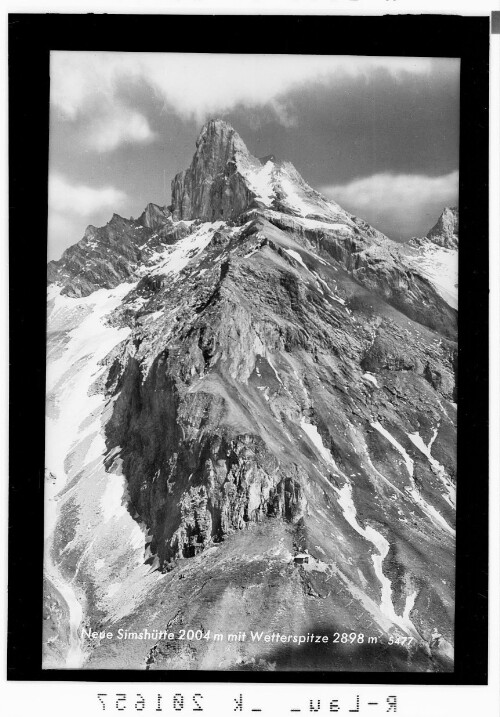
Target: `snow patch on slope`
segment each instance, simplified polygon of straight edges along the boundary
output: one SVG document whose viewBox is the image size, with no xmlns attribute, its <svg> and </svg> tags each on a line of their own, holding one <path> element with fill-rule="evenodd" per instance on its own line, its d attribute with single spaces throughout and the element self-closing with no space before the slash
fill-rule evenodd
<svg viewBox="0 0 500 717">
<path fill-rule="evenodd" d="M 419 253 L 408 258 L 415 268 L 418 271 L 430 281 L 439 295 L 454 309 L 458 309 L 458 251 L 437 246 L 431 242 L 426 242 Z"/>
<path fill-rule="evenodd" d="M 282 172 L 280 175 L 280 185 L 286 196 L 285 199 L 286 203 L 292 208 L 305 215 L 313 212 L 318 209 L 310 202 L 309 202 L 298 194 L 296 185 L 286 173 Z"/>
<path fill-rule="evenodd" d="M 307 270 L 308 270 L 308 268 L 305 264 L 301 256 L 298 252 L 288 249 L 283 250 L 290 256 L 294 259 L 300 264 Z"/>
<path fill-rule="evenodd" d="M 316 426 L 309 423 L 302 417 L 300 424 L 301 427 L 313 444 L 324 461 L 330 464 L 339 472 L 331 453 L 324 445 L 321 437 Z"/>
<path fill-rule="evenodd" d="M 264 166 L 243 168 L 239 166 L 239 170 L 246 179 L 250 187 L 258 197 L 266 206 L 270 207 L 275 196 L 274 186 L 272 181 L 273 175 L 274 163 L 269 160 Z"/>
<path fill-rule="evenodd" d="M 403 457 L 408 473 L 410 480 L 411 488 L 407 489 L 414 500 L 431 519 L 436 524 L 454 536 L 456 531 L 449 525 L 445 519 L 436 508 L 425 500 L 418 490 L 414 480 L 414 462 L 403 447 L 387 430 L 383 428 L 379 422 L 372 422 L 371 425 L 389 441 Z"/>
<path fill-rule="evenodd" d="M 437 428 L 428 446 L 426 445 L 418 432 L 407 434 L 412 443 L 426 456 L 435 473 L 439 478 L 443 484 L 446 490 L 445 500 L 453 507 L 455 507 L 456 501 L 456 489 L 452 482 L 449 478 L 444 467 L 431 455 L 431 448 L 437 434 Z"/>
<path fill-rule="evenodd" d="M 77 299 L 63 296 L 57 286 L 50 286 L 47 297 L 53 304 L 48 324 L 50 329 L 61 317 L 63 325 L 68 322 L 75 327 L 69 332 L 62 353 L 56 360 L 47 362 L 46 376 L 47 396 L 51 398 L 47 403 L 48 416 L 46 422 L 46 468 L 54 478 L 46 483 L 44 519 L 44 569 L 48 578 L 59 591 L 67 604 L 69 612 L 70 642 L 65 664 L 66 668 L 79 668 L 85 660 L 86 656 L 78 631 L 83 618 L 83 608 L 76 590 L 71 583 L 65 580 L 52 558 L 52 546 L 53 534 L 59 518 L 62 502 L 59 495 L 69 478 L 67 460 L 75 444 L 90 436 L 91 441 L 83 457 L 83 461 L 94 461 L 105 454 L 105 443 L 100 431 L 100 418 L 105 398 L 100 394 L 88 395 L 89 387 L 105 369 L 100 363 L 113 347 L 127 336 L 130 330 L 111 327 L 105 324 L 106 316 L 119 305 L 124 295 L 130 291 L 130 285 L 124 284 L 110 291 L 103 289 L 95 292 L 89 296 Z M 70 322 L 79 316 L 84 318 L 75 324 Z"/>
<path fill-rule="evenodd" d="M 153 275 L 167 275 L 179 273 L 188 263 L 191 259 L 198 255 L 208 244 L 212 238 L 215 232 L 226 224 L 222 221 L 216 222 L 204 222 L 196 231 L 180 240 L 174 245 L 158 255 L 158 265 L 151 271 L 145 267 L 142 273 L 150 273 Z"/>
<path fill-rule="evenodd" d="M 49 325 L 56 320 L 58 312 L 65 312 L 69 315 L 83 307 L 91 310 L 69 335 L 67 343 L 62 354 L 57 360 L 47 363 L 46 377 L 47 395 L 57 394 L 57 410 L 48 416 L 46 430 L 46 466 L 56 478 L 57 491 L 66 481 L 65 460 L 77 436 L 81 433 L 83 421 L 102 406 L 103 398 L 100 394 L 88 395 L 89 387 L 106 368 L 98 364 L 116 345 L 126 338 L 130 331 L 129 327 L 123 328 L 115 328 L 105 324 L 105 317 L 118 306 L 123 298 L 130 290 L 130 284 L 123 284 L 110 291 L 105 289 L 99 290 L 86 297 L 78 299 L 63 296 L 58 287 L 50 287 L 49 298 L 54 299 L 54 305 L 49 321 Z M 105 451 L 104 440 L 100 446 L 93 446 L 93 452 Z M 85 433 L 92 433 L 88 426 Z"/>
<path fill-rule="evenodd" d="M 381 597 L 380 610 L 389 620 L 406 632 L 419 637 L 409 617 L 412 604 L 402 617 L 396 614 L 392 600 L 392 587 L 390 579 L 383 573 L 383 563 L 389 551 L 390 545 L 386 538 L 371 526 L 362 527 L 357 520 L 357 512 L 352 497 L 352 489 L 350 484 L 346 482 L 341 489 L 334 488 L 338 494 L 338 502 L 347 521 L 355 531 L 363 537 L 375 547 L 378 552 L 371 554 L 375 573 L 381 585 Z"/>
<path fill-rule="evenodd" d="M 140 575 L 144 579 L 151 573 L 151 566 L 144 565 L 146 536 L 144 526 L 139 525 L 126 508 L 129 500 L 118 456 L 119 450 L 107 455 L 102 427 L 107 412 L 112 411 L 112 402 L 96 390 L 92 395 L 88 395 L 90 389 L 108 368 L 100 363 L 114 347 L 128 336 L 130 328 L 117 328 L 106 324 L 107 317 L 120 303 L 131 288 L 131 284 L 124 284 L 112 290 L 98 290 L 87 297 L 74 298 L 61 295 L 59 287 L 51 286 L 49 292 L 47 387 L 46 457 L 47 474 L 45 504 L 44 573 L 63 597 L 69 609 L 70 648 L 61 667 L 81 667 L 87 658 L 86 647 L 79 629 L 85 616 L 85 579 L 94 575 L 95 600 L 114 603 L 108 606 L 110 615 L 129 610 L 141 596 L 133 585 Z M 73 537 L 61 550 L 55 550 L 54 535 L 60 536 L 68 517 L 68 504 L 72 513 L 78 516 Z M 107 590 L 112 576 L 115 582 L 122 579 L 121 588 L 112 594 Z M 104 458 L 113 459 L 112 467 L 104 467 Z M 158 580 L 157 575 L 152 575 L 148 580 Z"/>
<path fill-rule="evenodd" d="M 374 428 L 390 442 L 403 457 L 409 475 L 412 481 L 413 480 L 414 468 L 414 462 L 411 458 L 406 451 L 388 431 L 382 427 L 382 425 L 378 422 L 372 422 L 371 425 Z"/>
</svg>

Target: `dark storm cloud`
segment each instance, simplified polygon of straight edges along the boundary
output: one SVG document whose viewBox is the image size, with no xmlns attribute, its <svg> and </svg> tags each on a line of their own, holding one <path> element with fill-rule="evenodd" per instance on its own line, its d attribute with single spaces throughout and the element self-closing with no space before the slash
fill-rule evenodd
<svg viewBox="0 0 500 717">
<path fill-rule="evenodd" d="M 249 145 L 259 154 L 273 152 L 293 162 L 306 179 L 315 185 L 346 182 L 358 177 L 384 172 L 429 174 L 434 176 L 458 169 L 459 114 L 459 83 L 457 62 L 453 66 L 437 67 L 431 76 L 405 73 L 403 78 L 396 79 L 383 69 L 376 69 L 368 76 L 333 78 L 330 83 L 308 82 L 278 98 L 289 118 L 288 126 L 282 126 L 270 106 L 252 112 L 248 122 L 244 106 L 237 108 L 226 116 L 237 126 Z M 256 127 L 255 118 L 259 114 L 263 117 L 261 126 Z"/>
</svg>

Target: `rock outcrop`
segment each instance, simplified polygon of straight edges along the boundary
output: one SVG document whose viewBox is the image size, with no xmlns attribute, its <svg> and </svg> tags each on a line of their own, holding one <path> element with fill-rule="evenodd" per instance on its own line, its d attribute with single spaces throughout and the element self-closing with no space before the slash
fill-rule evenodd
<svg viewBox="0 0 500 717">
<path fill-rule="evenodd" d="M 458 245 L 459 223 L 457 207 L 445 207 L 437 222 L 426 235 L 428 239 L 435 243 L 436 245 L 450 249 L 457 249 Z"/>
<path fill-rule="evenodd" d="M 142 214 L 137 221 L 141 224 L 140 225 L 152 230 L 155 231 L 162 228 L 171 214 L 167 207 L 161 207 L 153 203 L 149 203 Z"/>
<path fill-rule="evenodd" d="M 258 166 L 260 161 L 250 155 L 243 141 L 230 125 L 220 120 L 211 120 L 204 127 L 197 140 L 195 153 L 190 168 L 176 175 L 172 183 L 172 211 L 174 220 L 195 219 L 214 222 L 221 219 L 225 220 L 237 217 L 251 205 L 255 197 L 239 170 L 243 167 Z"/>
<path fill-rule="evenodd" d="M 81 241 L 65 250 L 60 260 L 48 262 L 47 272 L 48 284 L 55 282 L 63 285 L 62 294 L 74 297 L 84 297 L 101 288 L 113 288 L 125 281 L 129 281 L 141 274 L 169 246 L 196 230 L 197 226 L 172 221 L 170 213 L 163 208 L 150 204 L 138 219 L 127 219 L 115 214 L 107 225 L 99 228 L 88 226 Z"/>
</svg>

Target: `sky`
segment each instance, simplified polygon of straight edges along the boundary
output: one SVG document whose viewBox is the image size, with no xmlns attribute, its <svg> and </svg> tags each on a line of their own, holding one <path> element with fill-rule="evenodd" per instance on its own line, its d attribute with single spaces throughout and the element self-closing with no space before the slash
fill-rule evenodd
<svg viewBox="0 0 500 717">
<path fill-rule="evenodd" d="M 255 157 L 270 154 L 291 161 L 309 184 L 397 241 L 424 235 L 433 226 L 443 207 L 458 204 L 459 116 L 459 59 L 447 58 L 371 57 L 367 56 L 245 55 L 153 53 L 77 52 L 51 52 L 51 82 L 48 257 L 58 259 L 64 249 L 81 239 L 87 225 L 103 226 L 115 212 L 126 217 L 138 217 L 148 202 L 170 205 L 170 184 L 175 174 L 189 166 L 201 126 L 208 118 L 223 118 L 232 124 Z"/>
</svg>

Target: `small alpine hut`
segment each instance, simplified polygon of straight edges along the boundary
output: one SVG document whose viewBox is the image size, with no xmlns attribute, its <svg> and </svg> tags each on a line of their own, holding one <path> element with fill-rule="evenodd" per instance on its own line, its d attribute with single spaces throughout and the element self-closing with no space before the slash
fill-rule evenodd
<svg viewBox="0 0 500 717">
<path fill-rule="evenodd" d="M 297 553 L 294 557 L 294 563 L 299 565 L 308 563 L 310 557 L 308 553 L 304 552 L 302 553 Z"/>
</svg>

